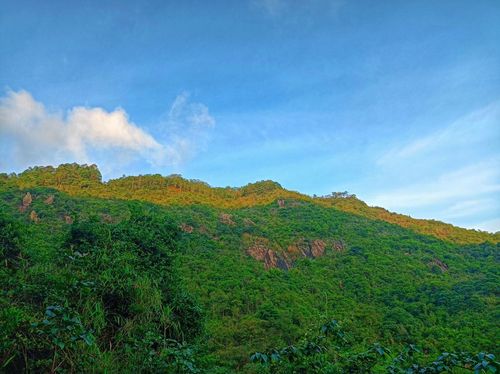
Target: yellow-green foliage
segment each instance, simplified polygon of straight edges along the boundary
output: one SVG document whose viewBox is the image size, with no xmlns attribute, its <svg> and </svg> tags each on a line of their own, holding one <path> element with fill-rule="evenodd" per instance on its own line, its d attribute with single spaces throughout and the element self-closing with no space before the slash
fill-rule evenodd
<svg viewBox="0 0 500 374">
<path fill-rule="evenodd" d="M 63 164 L 56 168 L 50 167 L 39 167 L 31 168 L 20 174 L 0 179 L 0 183 L 10 184 L 22 188 L 41 186 L 52 187 L 74 196 L 89 196 L 105 198 L 146 201 L 161 205 L 185 205 L 202 204 L 224 209 L 249 207 L 269 204 L 279 199 L 291 199 L 313 203 L 337 209 L 372 219 L 380 220 L 399 225 L 425 235 L 431 235 L 440 239 L 462 244 L 488 242 L 496 243 L 500 242 L 500 233 L 492 234 L 476 230 L 470 230 L 433 220 L 415 219 L 408 216 L 390 212 L 382 208 L 370 206 L 353 196 L 343 197 L 312 197 L 282 188 L 278 183 L 271 181 L 263 181 L 236 188 L 227 187 L 223 188 L 209 186 L 208 184 L 197 180 L 187 180 L 178 175 L 163 176 L 159 175 L 149 175 L 130 177 L 124 177 L 103 183 L 100 172 L 95 165 Z"/>
<path fill-rule="evenodd" d="M 401 226 L 423 234 L 431 235 L 440 239 L 462 244 L 473 243 L 479 243 L 487 241 L 495 243 L 500 242 L 500 232 L 493 234 L 481 231 L 465 229 L 435 220 L 425 219 L 416 219 L 409 216 L 395 213 L 380 207 L 371 207 L 355 197 L 348 197 L 346 198 L 320 198 L 321 203 L 344 211 L 360 215 L 368 218 L 381 220 Z"/>
</svg>

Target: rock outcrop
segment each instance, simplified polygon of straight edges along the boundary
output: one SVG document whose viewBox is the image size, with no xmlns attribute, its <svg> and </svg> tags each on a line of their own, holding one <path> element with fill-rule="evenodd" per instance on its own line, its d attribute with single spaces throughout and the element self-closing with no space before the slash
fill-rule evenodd
<svg viewBox="0 0 500 374">
<path fill-rule="evenodd" d="M 181 231 L 185 232 L 186 233 L 192 233 L 194 230 L 193 226 L 189 225 L 185 223 L 181 223 L 180 227 Z"/>
<path fill-rule="evenodd" d="M 225 213 L 221 213 L 219 217 L 221 223 L 232 226 L 236 224 L 232 219 L 232 215 Z"/>
<path fill-rule="evenodd" d="M 35 212 L 37 211 L 32 210 L 30 214 L 30 220 L 36 223 L 38 223 L 40 220 L 40 218 L 39 218 L 37 213 Z"/>
<path fill-rule="evenodd" d="M 288 247 L 288 253 L 294 257 L 303 257 L 314 258 L 322 256 L 325 253 L 326 243 L 322 240 L 317 239 L 313 240 L 301 239 L 296 242 Z"/>
<path fill-rule="evenodd" d="M 248 218 L 244 218 L 243 222 L 245 225 L 246 226 L 254 226 L 256 225 L 252 220 Z"/>
<path fill-rule="evenodd" d="M 112 216 L 106 213 L 102 213 L 101 216 L 102 221 L 106 223 L 112 223 L 113 221 L 113 220 Z"/>
<path fill-rule="evenodd" d="M 27 208 L 31 205 L 33 198 L 32 200 L 32 196 L 30 192 L 27 192 L 24 197 L 23 197 L 21 206 L 19 207 L 19 211 L 21 212 L 25 212 Z"/>
<path fill-rule="evenodd" d="M 448 271 L 449 268 L 447 264 L 436 258 L 435 258 L 427 264 L 432 268 L 432 267 L 437 266 L 443 273 L 447 271 Z"/>
<path fill-rule="evenodd" d="M 319 257 L 324 255 L 326 246 L 325 242 L 321 240 L 317 239 L 311 243 L 311 253 L 314 258 Z"/>
<path fill-rule="evenodd" d="M 204 225 L 200 225 L 197 230 L 200 233 L 208 236 L 209 235 L 209 231 L 207 227 Z"/>
<path fill-rule="evenodd" d="M 247 249 L 247 253 L 252 257 L 258 261 L 264 262 L 265 269 L 275 268 L 279 268 L 284 270 L 288 270 L 291 266 L 286 260 L 286 259 L 277 254 L 276 252 L 260 244 L 255 244 Z"/>
<path fill-rule="evenodd" d="M 49 195 L 44 201 L 45 204 L 49 205 L 53 204 L 54 200 L 54 196 L 53 195 Z"/>
<path fill-rule="evenodd" d="M 346 248 L 347 247 L 345 242 L 341 239 L 337 240 L 333 240 L 332 245 L 333 250 L 339 252 L 343 252 Z"/>
<path fill-rule="evenodd" d="M 243 240 L 246 246 L 246 253 L 258 261 L 263 262 L 266 269 L 273 268 L 278 268 L 287 270 L 291 268 L 297 260 L 304 257 L 313 259 L 323 256 L 326 252 L 327 244 L 324 240 L 318 239 L 311 240 L 302 238 L 296 241 L 283 250 L 278 246 L 271 247 L 268 239 L 260 237 L 254 237 L 248 234 L 244 234 Z M 342 241 L 337 241 L 331 246 L 338 251 L 345 249 L 345 243 Z"/>
</svg>

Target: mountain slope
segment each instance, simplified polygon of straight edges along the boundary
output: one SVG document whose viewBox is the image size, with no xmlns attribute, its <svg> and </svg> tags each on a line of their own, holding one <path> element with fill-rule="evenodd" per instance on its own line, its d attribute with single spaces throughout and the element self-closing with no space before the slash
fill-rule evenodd
<svg viewBox="0 0 500 374">
<path fill-rule="evenodd" d="M 8 176 L 4 174 L 2 178 L 3 183 L 24 188 L 39 186 L 52 187 L 75 196 L 88 196 L 146 201 L 162 205 L 181 205 L 202 204 L 222 208 L 238 208 L 265 205 L 280 199 L 292 199 L 316 204 L 399 225 L 419 233 L 434 236 L 440 239 L 463 244 L 489 242 L 500 243 L 500 232 L 495 234 L 474 230 L 470 230 L 433 220 L 414 219 L 408 216 L 392 213 L 382 208 L 369 206 L 352 195 L 341 195 L 326 197 L 312 197 L 284 189 L 276 182 L 264 181 L 251 184 L 238 188 L 214 188 L 203 182 L 195 180 L 187 180 L 178 175 L 166 177 L 158 175 L 150 175 L 134 177 L 125 177 L 103 183 L 100 172 L 95 165 L 64 164 L 56 168 L 50 167 L 39 167 L 31 168 L 20 174 Z"/>
<path fill-rule="evenodd" d="M 128 342 L 132 338 L 137 339 L 144 324 L 155 331 L 155 318 L 171 321 L 173 316 L 147 313 L 151 305 L 157 305 L 154 276 L 136 277 L 134 267 L 140 265 L 135 258 L 136 244 L 130 246 L 121 236 L 96 248 L 95 255 L 113 253 L 109 265 L 102 274 L 75 268 L 67 239 L 89 222 L 95 222 L 94 229 L 109 228 L 109 232 L 131 234 L 125 227 L 135 227 L 133 216 L 151 215 L 179 229 L 175 239 L 178 250 L 172 263 L 179 280 L 178 288 L 187 290 L 201 307 L 205 331 L 186 341 L 199 347 L 198 354 L 207 372 L 261 372 L 248 361 L 250 353 L 290 344 L 320 322 L 334 318 L 342 321 L 353 342 L 352 352 L 360 352 L 365 345 L 377 341 L 395 351 L 406 344 L 417 343 L 429 356 L 443 350 L 496 350 L 495 338 L 500 332 L 496 323 L 498 317 L 499 249 L 494 236 L 483 233 L 491 242 L 463 245 L 421 234 L 398 225 L 348 212 L 349 208 L 333 209 L 331 199 L 315 199 L 284 190 L 274 182 L 257 183 L 238 189 L 214 189 L 201 182 L 187 181 L 177 176 L 128 177 L 102 184 L 97 168 L 69 165 L 56 169 L 35 169 L 18 176 L 4 177 L 0 183 L 0 209 L 20 225 L 22 238 L 21 267 L 5 270 L 1 278 L 3 292 L 0 301 L 10 313 L 23 313 L 6 332 L 28 331 L 27 323 L 42 321 L 44 310 L 62 297 L 57 288 L 78 280 L 77 297 L 64 294 L 67 305 L 80 313 L 82 325 L 91 327 L 99 344 L 98 351 L 84 354 L 113 369 L 132 363 L 123 355 L 127 346 L 145 350 L 151 342 Z M 109 272 L 120 285 L 123 276 L 129 288 L 117 289 L 128 301 L 118 320 L 98 320 L 92 310 L 116 310 L 108 301 L 107 290 L 116 288 L 106 277 Z M 187 318 L 170 335 L 177 338 L 186 332 L 196 330 Z M 33 297 L 33 287 L 38 287 L 41 279 L 56 290 Z M 101 284 L 95 295 L 89 292 L 83 281 Z M 164 271 L 151 262 L 148 274 Z M 166 289 L 163 305 L 174 305 Z M 200 320 L 195 308 L 190 307 L 195 320 Z M 347 198 L 334 202 L 350 203 Z M 152 290 L 150 295 L 137 290 Z M 18 339 L 15 344 L 30 344 Z M 111 340 L 114 349 L 106 348 Z M 186 352 L 177 349 L 176 356 Z M 182 310 L 189 310 L 189 301 Z"/>
</svg>

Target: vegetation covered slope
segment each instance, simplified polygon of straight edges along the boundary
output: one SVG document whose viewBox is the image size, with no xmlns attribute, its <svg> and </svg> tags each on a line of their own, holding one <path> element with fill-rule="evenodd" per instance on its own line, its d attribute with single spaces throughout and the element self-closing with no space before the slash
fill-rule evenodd
<svg viewBox="0 0 500 374">
<path fill-rule="evenodd" d="M 0 187 L 2 257 L 0 309 L 0 358 L 4 368 L 15 369 L 80 371 L 93 367 L 125 372 L 150 371 L 193 372 L 289 372 L 290 366 L 259 364 L 259 356 L 249 359 L 253 352 L 275 352 L 278 347 L 299 346 L 322 321 L 341 320 L 349 345 L 323 352 L 331 370 L 349 371 L 354 359 L 377 343 L 393 352 L 377 370 L 384 371 L 410 343 L 421 347 L 422 360 L 430 360 L 444 350 L 497 352 L 498 323 L 499 245 L 492 242 L 461 245 L 420 234 L 393 224 L 336 209 L 297 194 L 288 192 L 271 182 L 249 186 L 245 189 L 213 189 L 202 183 L 171 177 L 126 178 L 102 185 L 97 169 L 66 166 L 70 172 L 59 175 L 60 169 L 49 169 L 49 178 L 39 169 L 19 177 L 4 177 Z M 197 188 L 204 193 L 178 192 L 168 201 L 163 182 L 177 180 L 176 189 Z M 166 198 L 161 205 L 125 201 L 136 197 L 141 200 Z M 142 184 L 134 193 L 129 182 L 149 181 L 148 190 Z M 236 205 L 231 199 L 250 198 L 260 202 Z M 127 188 L 113 184 L 127 181 Z M 207 199 L 194 204 L 194 198 Z"/>
<path fill-rule="evenodd" d="M 96 205 L 89 202 L 63 201 L 61 206 L 46 202 L 47 210 L 41 209 L 41 217 L 29 216 L 34 225 L 26 225 L 1 204 L 0 226 L 1 256 L 0 282 L 2 291 L 0 297 L 0 369 L 6 372 L 87 372 L 93 368 L 100 372 L 130 371 L 134 367 L 155 372 L 190 364 L 179 362 L 185 351 L 184 344 L 201 330 L 200 310 L 181 285 L 172 263 L 175 254 L 177 230 L 164 216 L 138 208 L 128 211 L 119 223 L 104 223 L 92 216 Z M 69 225 L 56 218 L 58 209 L 77 209 L 86 219 Z"/>
<path fill-rule="evenodd" d="M 183 205 L 202 204 L 220 208 L 241 208 L 268 204 L 278 199 L 289 198 L 334 208 L 373 219 L 381 220 L 401 226 L 422 234 L 435 236 L 440 239 L 463 244 L 489 242 L 500 243 L 500 233 L 492 234 L 475 230 L 469 230 L 433 220 L 414 219 L 408 216 L 389 212 L 382 208 L 370 207 L 353 195 L 333 194 L 327 197 L 312 197 L 284 189 L 276 182 L 264 181 L 246 185 L 240 188 L 214 188 L 203 182 L 195 180 L 187 180 L 178 175 L 165 177 L 158 175 L 150 175 L 134 177 L 125 177 L 103 183 L 100 172 L 94 164 L 90 166 L 74 164 L 64 164 L 56 168 L 50 167 L 39 167 L 31 168 L 18 175 L 3 175 L 3 182 L 23 188 L 27 188 L 39 186 L 52 187 L 75 196 L 88 196 L 146 201 L 162 205 Z"/>
</svg>

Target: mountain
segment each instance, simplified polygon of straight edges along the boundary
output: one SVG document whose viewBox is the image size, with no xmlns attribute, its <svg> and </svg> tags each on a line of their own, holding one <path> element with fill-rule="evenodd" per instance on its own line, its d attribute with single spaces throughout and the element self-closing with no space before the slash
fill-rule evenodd
<svg viewBox="0 0 500 374">
<path fill-rule="evenodd" d="M 323 197 L 312 197 L 282 188 L 280 184 L 272 181 L 263 181 L 249 184 L 239 188 L 213 188 L 200 180 L 187 180 L 178 175 L 164 177 L 160 175 L 149 175 L 116 179 L 103 184 L 101 175 L 96 165 L 63 164 L 56 168 L 50 167 L 37 167 L 31 168 L 20 174 L 11 176 L 3 175 L 4 183 L 22 188 L 29 188 L 38 186 L 51 187 L 74 196 L 90 196 L 104 198 L 145 201 L 164 206 L 201 204 L 218 208 L 241 208 L 265 205 L 281 199 L 291 199 L 333 208 L 372 219 L 380 220 L 407 228 L 419 233 L 433 236 L 440 239 L 460 244 L 489 242 L 500 243 L 500 232 L 493 234 L 476 230 L 465 229 L 434 220 L 417 219 L 391 212 L 379 207 L 371 207 L 353 195 L 338 193 Z"/>
<path fill-rule="evenodd" d="M 0 366 L 10 371 L 84 371 L 97 367 L 103 371 L 188 372 L 292 372 L 282 357 L 298 357 L 293 365 L 296 372 L 387 372 L 392 364 L 396 373 L 417 362 L 434 362 L 441 351 L 497 352 L 500 235 L 464 229 L 432 220 L 418 220 L 367 205 L 354 196 L 343 193 L 317 198 L 286 190 L 276 182 L 263 181 L 236 188 L 214 188 L 201 181 L 183 179 L 180 175 L 125 177 L 103 183 L 98 167 L 69 164 L 56 167 L 35 167 L 17 175 L 0 175 L 0 241 L 2 248 L 0 311 Z M 332 332 L 340 340 L 329 349 L 322 339 Z M 324 324 L 319 338 L 313 330 L 332 319 L 340 324 Z M 309 360 L 305 371 L 296 369 L 304 356 Z M 477 363 L 495 361 L 483 355 Z M 468 360 L 461 366 L 472 367 L 473 358 Z M 374 356 L 381 348 L 383 352 L 376 361 Z M 418 354 L 408 347 L 420 347 Z"/>
</svg>

